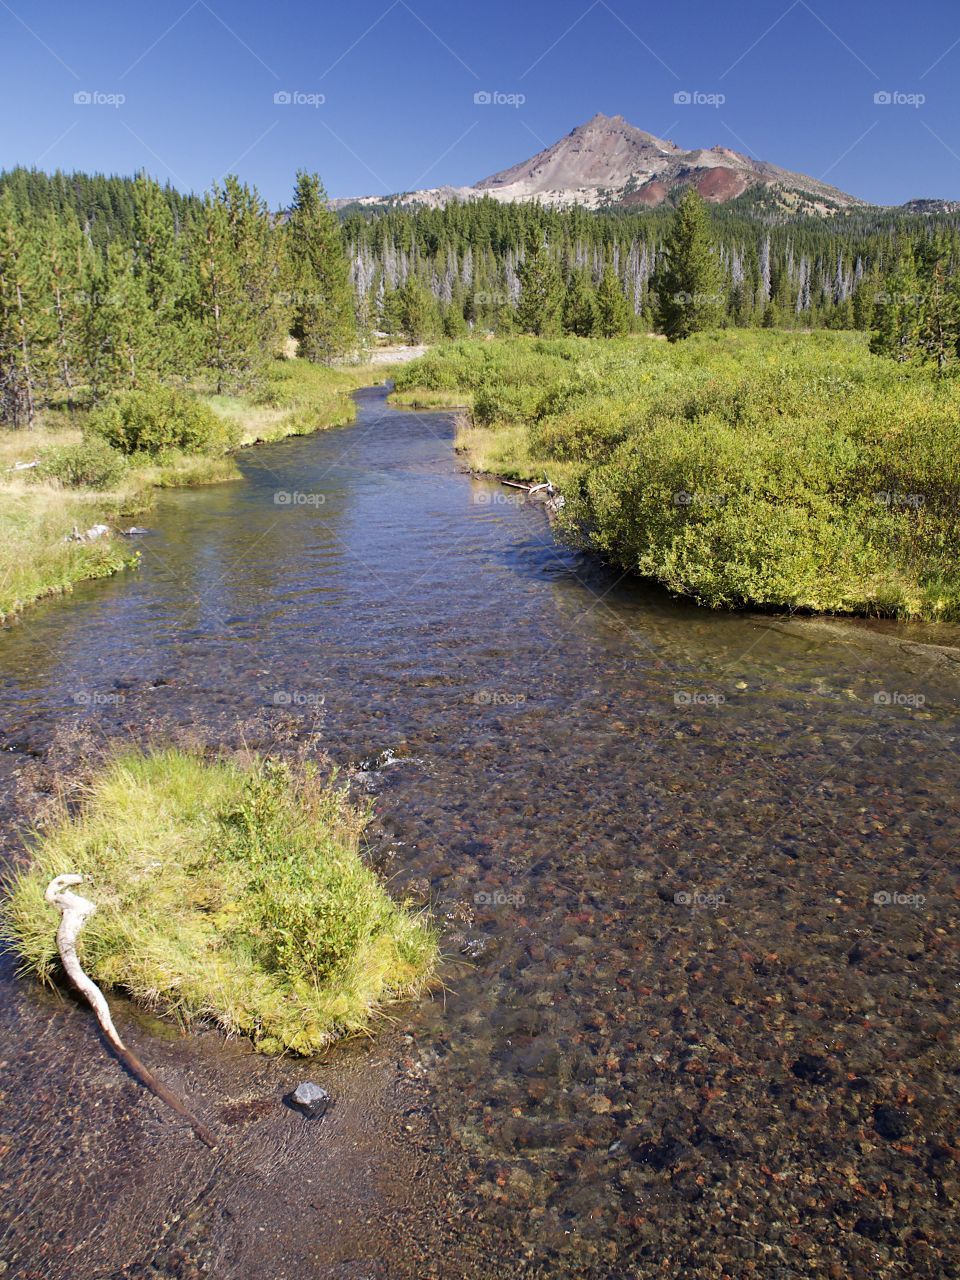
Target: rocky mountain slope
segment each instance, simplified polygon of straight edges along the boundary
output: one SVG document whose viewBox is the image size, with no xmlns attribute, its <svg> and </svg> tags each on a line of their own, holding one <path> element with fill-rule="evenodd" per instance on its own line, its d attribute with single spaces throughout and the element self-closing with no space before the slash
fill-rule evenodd
<svg viewBox="0 0 960 1280">
<path fill-rule="evenodd" d="M 787 211 L 828 214 L 864 204 L 859 200 L 819 180 L 750 157 L 723 146 L 688 151 L 632 125 L 622 117 L 598 114 L 531 158 L 467 187 L 443 187 L 391 197 L 362 197 L 355 201 L 335 201 L 336 205 L 443 205 L 454 199 L 471 200 L 489 196 L 503 202 L 535 200 L 560 207 L 578 204 L 592 209 L 611 205 L 655 207 L 680 188 L 693 184 L 709 202 L 726 203 L 753 188 L 767 188 Z"/>
</svg>

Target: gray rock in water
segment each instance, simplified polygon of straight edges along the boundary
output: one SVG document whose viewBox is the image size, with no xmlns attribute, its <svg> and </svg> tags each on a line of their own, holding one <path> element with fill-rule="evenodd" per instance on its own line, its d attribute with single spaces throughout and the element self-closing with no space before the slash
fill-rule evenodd
<svg viewBox="0 0 960 1280">
<path fill-rule="evenodd" d="M 323 1116 L 329 1107 L 331 1100 L 329 1093 L 323 1088 L 311 1082 L 302 1082 L 290 1096 L 290 1103 L 309 1118 L 315 1119 Z"/>
</svg>

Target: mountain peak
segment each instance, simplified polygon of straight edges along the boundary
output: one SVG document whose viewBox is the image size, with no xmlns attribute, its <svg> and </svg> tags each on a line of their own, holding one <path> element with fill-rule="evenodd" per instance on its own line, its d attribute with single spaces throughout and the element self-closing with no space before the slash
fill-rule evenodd
<svg viewBox="0 0 960 1280">
<path fill-rule="evenodd" d="M 400 203 L 441 205 L 453 198 L 467 200 L 491 196 L 502 202 L 533 200 L 556 206 L 580 205 L 589 208 L 619 204 L 624 207 L 651 207 L 661 204 L 679 189 L 692 185 L 711 203 L 725 203 L 756 187 L 774 190 L 777 202 L 790 212 L 831 213 L 863 203 L 824 182 L 739 153 L 723 145 L 685 150 L 630 123 L 623 115 L 599 112 L 555 143 L 528 159 L 489 176 L 470 187 L 409 193 L 399 199 Z M 367 197 L 362 203 L 383 203 Z"/>
<path fill-rule="evenodd" d="M 635 126 L 619 114 L 609 116 L 600 111 L 557 142 L 525 161 L 481 180 L 474 189 L 502 200 L 538 199 L 546 203 L 598 205 L 610 203 L 653 205 L 661 203 L 679 186 L 694 185 L 708 201 L 724 204 L 754 186 L 783 187 L 797 201 L 821 212 L 860 203 L 825 183 L 745 156 L 721 144 L 688 151 Z"/>
</svg>

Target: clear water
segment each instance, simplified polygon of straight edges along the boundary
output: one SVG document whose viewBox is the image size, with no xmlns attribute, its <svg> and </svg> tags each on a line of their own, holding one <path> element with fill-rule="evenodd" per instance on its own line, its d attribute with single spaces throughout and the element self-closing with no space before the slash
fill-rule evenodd
<svg viewBox="0 0 960 1280">
<path fill-rule="evenodd" d="M 960 1276 L 953 1223 L 958 1189 L 956 1030 L 958 628 L 705 613 L 556 544 L 541 507 L 456 469 L 450 415 L 396 412 L 370 390 L 354 426 L 242 454 L 243 483 L 166 495 L 151 521 L 141 569 L 36 608 L 0 638 L 0 726 L 8 844 L 63 758 L 66 724 L 97 737 L 271 745 L 313 735 L 376 805 L 370 854 L 397 890 L 429 903 L 445 925 L 445 992 L 398 1015 L 372 1045 L 341 1048 L 321 1067 L 265 1061 L 212 1035 L 172 1038 L 123 1011 L 137 1048 L 233 1137 L 228 1155 L 210 1158 L 107 1060 L 83 1012 L 4 974 L 4 1257 L 12 1275 L 87 1276 L 935 1276 Z M 288 1085 L 314 1073 L 341 1099 L 324 1128 L 310 1132 L 277 1101 Z"/>
</svg>

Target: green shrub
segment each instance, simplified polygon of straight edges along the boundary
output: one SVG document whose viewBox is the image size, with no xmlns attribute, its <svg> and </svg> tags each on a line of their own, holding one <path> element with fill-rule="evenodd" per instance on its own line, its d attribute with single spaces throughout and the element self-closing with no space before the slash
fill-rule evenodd
<svg viewBox="0 0 960 1280">
<path fill-rule="evenodd" d="M 121 482 L 127 469 L 125 456 L 102 438 L 90 437 L 77 444 L 65 446 L 50 450 L 44 455 L 34 473 L 38 479 L 54 479 L 66 488 L 85 488 L 97 490 L 111 490 Z"/>
<path fill-rule="evenodd" d="M 476 456 L 519 479 L 563 478 L 565 503 L 558 527 L 573 541 L 600 551 L 607 559 L 714 607 L 761 605 L 960 620 L 960 379 L 872 357 L 862 335 L 828 332 L 810 334 L 728 330 L 702 334 L 671 346 L 645 337 L 610 340 L 570 339 L 469 342 L 440 346 L 396 373 L 397 386 L 411 394 L 420 388 L 473 394 Z"/>
<path fill-rule="evenodd" d="M 88 424 L 88 431 L 126 455 L 143 454 L 154 457 L 173 449 L 188 453 L 221 454 L 238 444 L 238 430 L 233 424 L 189 394 L 170 388 L 156 386 L 148 388 L 120 393 L 92 412 Z"/>
<path fill-rule="evenodd" d="M 429 980 L 437 953 L 436 935 L 425 919 L 393 901 L 357 851 L 365 816 L 349 804 L 343 791 L 320 777 L 314 767 L 261 762 L 247 768 L 170 749 L 152 754 L 127 752 L 112 760 L 93 777 L 79 815 L 63 812 L 34 844 L 32 864 L 13 879 L 6 904 L 5 933 L 22 966 L 48 981 L 57 973 L 56 912 L 42 898 L 52 877 L 69 871 L 84 875 L 87 882 L 79 891 L 98 904 L 81 935 L 79 950 L 84 969 L 101 985 L 123 989 L 143 1004 L 179 1019 L 211 1019 L 228 1032 L 248 1034 L 260 1050 L 315 1053 L 339 1035 L 363 1031 L 383 1004 L 418 993 Z"/>
</svg>

